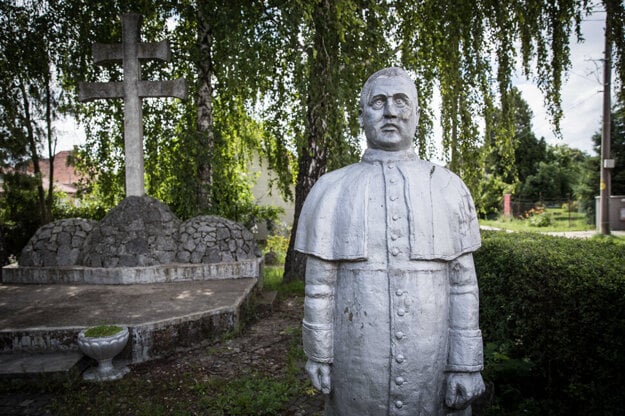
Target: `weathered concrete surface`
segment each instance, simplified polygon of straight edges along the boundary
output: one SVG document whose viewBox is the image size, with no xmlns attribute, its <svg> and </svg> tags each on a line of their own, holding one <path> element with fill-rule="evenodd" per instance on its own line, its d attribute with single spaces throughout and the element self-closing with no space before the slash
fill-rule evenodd
<svg viewBox="0 0 625 416">
<path fill-rule="evenodd" d="M 137 267 L 119 267 L 103 268 L 76 266 L 56 267 L 24 267 L 16 265 L 10 265 L 3 268 L 2 283 L 37 284 L 78 284 L 101 285 L 127 285 L 160 283 L 245 278 L 258 278 L 261 273 L 261 258 L 222 263 L 183 264 L 177 263 L 164 265 Z"/>
<path fill-rule="evenodd" d="M 134 363 L 164 356 L 182 347 L 188 347 L 238 328 L 249 307 L 249 302 L 258 280 L 252 278 L 118 286 L 110 285 L 28 285 L 6 284 L 0 285 L 0 353 L 37 353 L 78 351 L 76 337 L 79 331 L 85 327 L 102 324 L 127 324 L 131 333 L 131 340 L 120 356 Z"/>
<path fill-rule="evenodd" d="M 9 376 L 13 377 L 18 374 L 27 375 L 35 375 L 41 373 L 71 376 L 71 373 L 79 373 L 86 365 L 86 360 L 83 354 L 79 352 L 54 352 L 56 353 L 36 354 L 28 353 L 4 354 L 0 354 L 0 377 Z"/>
</svg>

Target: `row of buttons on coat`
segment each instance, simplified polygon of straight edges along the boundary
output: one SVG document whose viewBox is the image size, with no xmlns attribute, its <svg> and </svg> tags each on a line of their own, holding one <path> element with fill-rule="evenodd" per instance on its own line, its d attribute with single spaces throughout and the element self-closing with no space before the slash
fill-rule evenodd
<svg viewBox="0 0 625 416">
<path fill-rule="evenodd" d="M 393 211 L 397 211 L 397 207 L 393 207 L 393 203 L 399 200 L 399 193 L 401 189 L 394 185 L 401 183 L 401 178 L 395 168 L 395 164 L 390 163 L 386 165 L 388 169 L 392 171 L 391 173 L 387 174 L 389 185 L 387 187 L 387 192 L 390 196 L 389 210 Z M 392 241 L 396 241 L 401 238 L 402 234 L 397 224 L 391 224 L 390 230 L 390 238 Z M 390 248 L 390 254 L 393 256 L 397 256 L 401 253 L 401 249 L 396 246 Z M 391 220 L 395 223 L 403 217 L 396 213 L 391 216 Z"/>
</svg>

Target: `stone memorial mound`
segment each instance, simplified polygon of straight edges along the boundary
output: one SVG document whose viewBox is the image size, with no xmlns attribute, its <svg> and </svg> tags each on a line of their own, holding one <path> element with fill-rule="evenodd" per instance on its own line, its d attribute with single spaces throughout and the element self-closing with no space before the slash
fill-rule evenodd
<svg viewBox="0 0 625 416">
<path fill-rule="evenodd" d="M 3 281 L 9 283 L 27 283 L 44 284 L 55 283 L 78 284 L 129 284 L 158 283 L 252 277 L 258 279 L 262 257 L 251 233 L 238 223 L 215 216 L 199 216 L 183 222 L 164 203 L 147 196 L 128 196 L 99 222 L 75 218 L 57 221 L 41 227 L 31 239 L 23 251 L 18 265 L 11 265 L 3 268 Z"/>
<path fill-rule="evenodd" d="M 54 267 L 52 266 L 72 266 L 77 265 L 86 239 L 89 234 L 97 223 L 97 221 L 78 218 L 69 218 L 55 221 L 40 228 L 30 240 L 23 250 L 19 259 L 20 265 L 25 266 Z"/>
<path fill-rule="evenodd" d="M 175 261 L 177 236 L 180 224 L 179 220 L 167 205 L 153 198 L 145 196 L 129 196 L 107 214 L 94 228 L 87 238 L 82 255 L 81 264 L 88 267 L 124 267 L 149 266 L 172 263 Z"/>
<path fill-rule="evenodd" d="M 198 216 L 181 224 L 180 228 L 177 261 L 183 263 L 209 263 L 230 262 L 256 258 L 260 256 L 252 234 L 239 224 L 223 218 L 212 216 Z"/>
</svg>

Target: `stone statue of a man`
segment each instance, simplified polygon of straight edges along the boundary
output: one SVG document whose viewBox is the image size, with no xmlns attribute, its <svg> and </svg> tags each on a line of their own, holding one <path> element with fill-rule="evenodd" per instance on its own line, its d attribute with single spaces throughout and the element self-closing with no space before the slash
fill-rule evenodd
<svg viewBox="0 0 625 416">
<path fill-rule="evenodd" d="M 315 387 L 327 394 L 326 415 L 354 416 L 471 414 L 469 403 L 484 391 L 484 384 L 480 372 L 483 366 L 481 333 L 478 324 L 478 289 L 472 254 L 481 244 L 475 209 L 469 192 L 461 180 L 447 169 L 417 158 L 411 144 L 418 121 L 417 89 L 406 72 L 398 68 L 387 68 L 372 75 L 363 87 L 360 99 L 360 119 L 369 145 L 360 162 L 324 175 L 311 190 L 301 213 L 295 247 L 307 255 L 306 292 L 303 332 L 304 349 L 308 358 L 306 369 Z"/>
</svg>

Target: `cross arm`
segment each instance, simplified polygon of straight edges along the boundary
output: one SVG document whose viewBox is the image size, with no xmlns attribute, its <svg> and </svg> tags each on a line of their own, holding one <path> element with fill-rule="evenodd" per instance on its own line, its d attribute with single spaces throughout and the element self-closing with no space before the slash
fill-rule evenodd
<svg viewBox="0 0 625 416">
<path fill-rule="evenodd" d="M 168 40 L 163 40 L 159 42 L 138 43 L 137 58 L 143 60 L 154 59 L 164 61 L 169 61 L 171 58 L 171 50 Z M 119 62 L 123 60 L 123 44 L 116 44 L 94 43 L 92 49 L 92 54 L 95 64 L 103 64 Z"/>
<path fill-rule="evenodd" d="M 103 64 L 117 62 L 122 61 L 123 57 L 123 49 L 121 44 L 114 44 L 94 43 L 92 49 L 92 54 L 95 64 Z"/>
<path fill-rule="evenodd" d="M 178 79 L 176 80 L 154 81 L 140 81 L 138 84 L 138 92 L 140 97 L 175 97 L 183 100 L 186 99 L 187 93 L 187 87 L 186 80 L 182 79 Z"/>
<path fill-rule="evenodd" d="M 79 92 L 79 101 L 83 102 L 98 99 L 123 98 L 124 94 L 122 82 L 78 82 Z"/>
<path fill-rule="evenodd" d="M 168 40 L 163 40 L 159 42 L 138 43 L 138 59 L 146 60 L 151 59 L 155 59 L 163 61 L 170 61 L 171 57 L 171 52 L 169 42 Z"/>
</svg>

